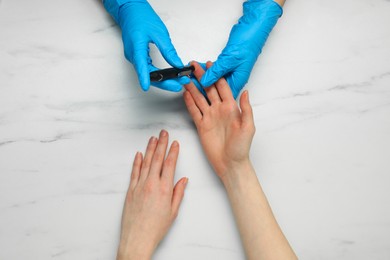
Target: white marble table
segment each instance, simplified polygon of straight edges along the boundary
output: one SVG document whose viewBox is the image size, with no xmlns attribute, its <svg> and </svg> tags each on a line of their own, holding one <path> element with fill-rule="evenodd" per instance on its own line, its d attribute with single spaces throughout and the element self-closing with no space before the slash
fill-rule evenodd
<svg viewBox="0 0 390 260">
<path fill-rule="evenodd" d="M 101 1 L 0 0 L 0 259 L 111 259 L 115 257 L 123 199 L 128 184 L 131 161 L 135 152 L 144 149 L 148 138 L 164 128 L 170 132 L 171 137 L 181 142 L 181 152 L 176 177 L 189 176 L 189 182 L 179 216 L 172 229 L 155 254 L 155 259 L 245 259 L 224 190 L 205 159 L 180 94 L 153 90 L 146 93 L 140 90 L 133 67 L 124 59 L 120 31 L 102 7 Z M 390 259 L 390 2 L 383 0 L 310 0 L 288 0 L 283 15 L 268 41 L 247 85 L 254 108 L 257 129 L 251 155 L 259 177 L 281 226 L 301 259 Z M 231 27 L 241 14 L 241 0 L 150 0 L 167 25 L 174 43 L 183 61 L 215 59 L 224 45 Z M 158 65 L 165 65 L 154 48 L 152 56 Z"/>
</svg>

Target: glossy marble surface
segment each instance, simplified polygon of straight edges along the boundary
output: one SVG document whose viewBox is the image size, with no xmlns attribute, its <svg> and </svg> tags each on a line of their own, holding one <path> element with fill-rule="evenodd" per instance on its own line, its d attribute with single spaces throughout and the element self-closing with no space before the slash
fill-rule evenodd
<svg viewBox="0 0 390 260">
<path fill-rule="evenodd" d="M 163 128 L 168 130 L 172 138 L 181 141 L 181 151 L 176 177 L 189 176 L 189 182 L 179 216 L 172 229 L 155 254 L 155 259 L 245 259 L 224 189 L 205 160 L 194 128 L 184 106 L 181 95 L 154 90 L 144 93 L 140 89 L 132 66 L 124 59 L 120 32 L 103 8 L 100 1 L 0 0 L 0 259 L 114 259 L 118 242 L 119 222 L 133 156 L 137 150 L 143 150 L 149 137 Z M 251 155 L 260 180 L 283 230 L 301 259 L 390 259 L 390 2 L 386 0 L 307 1 L 303 0 L 287 0 L 283 15 L 268 41 L 247 85 L 254 108 L 257 131 L 252 147 Z M 242 1 L 204 0 L 150 0 L 168 27 L 175 46 L 183 61 L 215 59 L 225 44 L 230 29 L 240 15 Z M 155 48 L 151 53 L 157 65 L 165 65 Z"/>
</svg>

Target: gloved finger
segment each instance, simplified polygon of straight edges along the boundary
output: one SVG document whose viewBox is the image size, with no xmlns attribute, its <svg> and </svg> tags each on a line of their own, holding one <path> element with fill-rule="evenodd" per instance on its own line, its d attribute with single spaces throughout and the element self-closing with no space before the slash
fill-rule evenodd
<svg viewBox="0 0 390 260">
<path fill-rule="evenodd" d="M 183 64 L 176 51 L 169 37 L 169 36 L 162 37 L 159 35 L 160 37 L 155 37 L 157 38 L 153 39 L 155 44 L 160 51 L 165 60 L 172 66 L 178 68 L 182 68 Z"/>
<path fill-rule="evenodd" d="M 183 76 L 179 78 L 178 79 L 180 84 L 185 85 L 190 83 L 191 81 L 190 77 L 188 76 Z"/>
<path fill-rule="evenodd" d="M 231 73 L 225 77 L 229 85 L 235 99 L 237 98 L 240 92 L 247 82 L 249 78 L 249 73 L 244 71 L 243 71 L 238 70 Z"/>
<path fill-rule="evenodd" d="M 138 49 L 134 56 L 133 61 L 134 59 L 134 66 L 137 73 L 138 77 L 141 87 L 144 91 L 148 90 L 150 86 L 150 78 L 148 66 L 151 61 L 150 57 L 149 56 L 147 46 L 146 48 Z"/>
<path fill-rule="evenodd" d="M 210 67 L 202 77 L 203 78 L 199 81 L 204 87 L 208 87 L 215 83 L 216 81 L 230 72 L 236 67 L 234 60 L 230 55 L 221 54 L 211 67 Z"/>
<path fill-rule="evenodd" d="M 179 92 L 182 90 L 183 86 L 183 85 L 178 82 L 178 80 L 170 79 L 171 80 L 167 80 L 159 82 L 152 82 L 152 85 L 158 88 L 169 91 L 175 92 Z"/>
<path fill-rule="evenodd" d="M 191 80 L 194 84 L 196 87 L 207 100 L 209 103 L 209 100 L 207 99 L 207 95 L 204 88 L 203 88 L 199 82 L 196 78 L 191 78 Z"/>
<path fill-rule="evenodd" d="M 225 78 L 223 77 L 218 80 L 217 81 L 215 84 L 216 87 L 219 95 L 222 101 L 228 101 L 228 100 L 233 98 L 233 94 Z M 212 66 L 212 62 L 207 62 L 207 66 L 208 68 Z"/>
</svg>

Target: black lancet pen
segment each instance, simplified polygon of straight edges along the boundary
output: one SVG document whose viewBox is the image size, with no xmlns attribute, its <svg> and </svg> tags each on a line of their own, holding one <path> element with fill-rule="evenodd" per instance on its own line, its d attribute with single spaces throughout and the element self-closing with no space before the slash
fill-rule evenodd
<svg viewBox="0 0 390 260">
<path fill-rule="evenodd" d="M 153 82 L 157 82 L 164 81 L 164 80 L 177 78 L 183 76 L 188 76 L 195 70 L 194 66 L 185 66 L 187 67 L 179 68 L 170 68 L 159 70 L 155 70 L 157 71 L 150 72 L 150 80 Z"/>
</svg>

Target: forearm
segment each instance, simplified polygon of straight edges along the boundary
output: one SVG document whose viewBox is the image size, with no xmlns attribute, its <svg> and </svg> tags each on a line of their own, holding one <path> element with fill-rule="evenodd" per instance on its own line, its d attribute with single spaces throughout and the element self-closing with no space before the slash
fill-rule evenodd
<svg viewBox="0 0 390 260">
<path fill-rule="evenodd" d="M 245 251 L 248 259 L 297 259 L 287 240 L 284 236 L 274 216 L 263 191 L 259 183 L 256 174 L 249 160 L 248 162 L 236 167 L 235 169 L 230 169 L 228 174 L 224 175 L 223 183 L 226 189 L 235 217 L 238 226 Z"/>
</svg>

